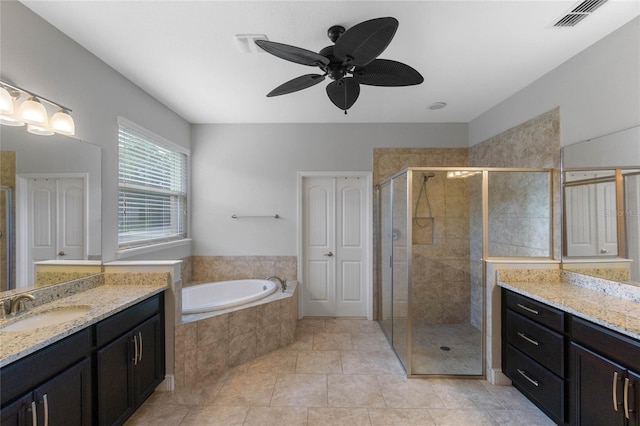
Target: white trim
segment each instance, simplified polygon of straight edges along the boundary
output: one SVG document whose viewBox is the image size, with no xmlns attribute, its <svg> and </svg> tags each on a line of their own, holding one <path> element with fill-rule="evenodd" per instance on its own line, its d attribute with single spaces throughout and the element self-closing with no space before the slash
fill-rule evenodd
<svg viewBox="0 0 640 426">
<path fill-rule="evenodd" d="M 191 244 L 192 240 L 191 238 L 186 238 L 177 240 L 142 246 L 116 250 L 116 259 L 122 259 L 142 254 L 145 254 L 168 249 L 178 247 L 185 246 Z"/>
<path fill-rule="evenodd" d="M 90 178 L 88 173 L 20 173 L 16 174 L 16 201 L 15 210 L 16 220 L 15 224 L 16 240 L 16 288 L 20 288 L 29 286 L 33 284 L 29 282 L 29 264 L 31 257 L 31 252 L 29 248 L 29 243 L 28 222 L 26 219 L 29 213 L 27 210 L 27 202 L 28 196 L 27 192 L 29 179 L 60 179 L 79 178 L 83 179 L 84 193 L 84 236 L 83 259 L 88 259 L 89 241 L 89 211 L 90 205 L 89 194 Z"/>
<path fill-rule="evenodd" d="M 169 140 L 137 124 L 121 116 L 117 116 L 117 123 L 118 127 L 123 126 L 128 127 L 143 135 L 148 137 L 150 139 L 155 143 L 164 147 L 164 148 L 190 156 L 190 150 L 183 146 Z"/>
<path fill-rule="evenodd" d="M 373 320 L 373 192 L 372 182 L 374 174 L 370 171 L 354 171 L 348 172 L 330 171 L 297 172 L 297 268 L 298 274 L 297 279 L 299 284 L 304 286 L 303 277 L 304 277 L 303 270 L 304 266 L 303 257 L 303 200 L 303 182 L 304 178 L 322 177 L 356 177 L 365 178 L 367 189 L 365 192 L 367 198 L 366 205 L 368 210 L 365 214 L 366 228 L 370 231 L 366 233 L 367 243 L 366 241 L 367 248 L 365 257 L 368 264 L 367 277 L 368 285 L 365 286 L 366 308 L 366 315 L 368 320 Z M 301 289 L 298 296 L 299 300 L 299 320 L 304 314 L 303 293 Z"/>
</svg>

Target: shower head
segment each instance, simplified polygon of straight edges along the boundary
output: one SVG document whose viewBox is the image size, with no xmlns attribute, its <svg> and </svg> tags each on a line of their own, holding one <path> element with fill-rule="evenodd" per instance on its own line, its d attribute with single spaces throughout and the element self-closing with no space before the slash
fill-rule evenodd
<svg viewBox="0 0 640 426">
<path fill-rule="evenodd" d="M 428 173 L 423 175 L 423 182 L 427 182 L 429 178 L 431 178 L 435 176 L 435 174 L 434 172 L 430 172 Z"/>
</svg>

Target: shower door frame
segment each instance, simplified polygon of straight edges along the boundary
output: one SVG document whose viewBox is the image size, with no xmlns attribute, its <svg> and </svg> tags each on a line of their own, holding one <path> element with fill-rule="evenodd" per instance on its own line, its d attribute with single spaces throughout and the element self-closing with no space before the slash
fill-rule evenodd
<svg viewBox="0 0 640 426">
<path fill-rule="evenodd" d="M 482 315 L 481 350 L 482 356 L 481 363 L 482 367 L 480 375 L 438 374 L 420 374 L 412 373 L 412 353 L 413 349 L 412 316 L 412 303 L 408 303 L 407 312 L 407 355 L 405 373 L 408 378 L 448 378 L 471 379 L 486 379 L 487 369 L 487 349 L 491 342 L 487 342 L 487 261 L 501 258 L 489 256 L 489 172 L 545 172 L 548 177 L 549 199 L 549 240 L 548 257 L 528 257 L 524 259 L 541 259 L 552 260 L 554 255 L 554 184 L 552 168 L 508 168 L 486 167 L 448 166 L 446 167 L 408 167 L 394 174 L 376 186 L 380 187 L 386 184 L 390 185 L 390 199 L 392 204 L 394 190 L 393 179 L 402 175 L 407 174 L 407 183 L 404 189 L 407 194 L 406 208 L 407 214 L 411 214 L 413 203 L 413 173 L 418 172 L 442 172 L 462 170 L 467 171 L 476 171 L 482 173 L 482 209 L 482 255 L 481 259 L 482 269 L 482 281 L 481 285 L 482 301 Z M 408 277 L 408 294 L 411 302 L 413 293 L 412 282 L 413 252 L 411 240 L 407 239 L 407 259 L 410 259 L 407 269 Z M 378 306 L 382 306 L 381 274 L 377 273 L 377 288 L 380 299 Z M 407 235 L 413 235 L 413 220 L 407 220 Z M 390 343 L 392 348 L 399 358 L 398 354 L 393 345 L 393 337 L 384 332 L 388 340 L 391 336 Z M 381 233 L 380 223 L 383 218 L 379 218 L 376 232 Z M 391 277 L 392 295 L 394 287 L 392 272 Z M 378 234 L 376 241 L 381 243 L 382 239 Z M 391 209 L 391 215 L 390 219 L 393 224 L 393 209 Z M 379 195 L 375 200 L 380 203 Z M 515 259 L 523 259 L 516 257 L 508 257 Z M 379 214 L 382 209 L 378 206 Z M 380 248 L 376 247 L 376 252 Z"/>
</svg>

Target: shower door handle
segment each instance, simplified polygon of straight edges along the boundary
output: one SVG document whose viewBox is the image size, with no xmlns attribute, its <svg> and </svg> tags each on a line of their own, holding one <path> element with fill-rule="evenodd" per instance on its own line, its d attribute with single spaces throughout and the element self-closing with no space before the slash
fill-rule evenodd
<svg viewBox="0 0 640 426">
<path fill-rule="evenodd" d="M 330 250 L 329 253 L 325 254 L 324 255 L 324 256 L 331 257 L 333 256 L 333 254 Z"/>
</svg>

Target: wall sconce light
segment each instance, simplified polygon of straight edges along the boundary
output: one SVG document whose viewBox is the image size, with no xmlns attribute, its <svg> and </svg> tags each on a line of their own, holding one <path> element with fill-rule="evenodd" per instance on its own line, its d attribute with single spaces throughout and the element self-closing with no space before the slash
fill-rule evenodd
<svg viewBox="0 0 640 426">
<path fill-rule="evenodd" d="M 69 136 L 75 135 L 75 125 L 73 119 L 70 114 L 72 110 L 68 108 L 43 97 L 21 88 L 0 80 L 0 124 L 11 126 L 22 126 L 27 125 L 27 132 L 39 135 L 52 135 L 56 133 Z M 54 106 L 58 110 L 50 118 L 44 103 Z"/>
</svg>

